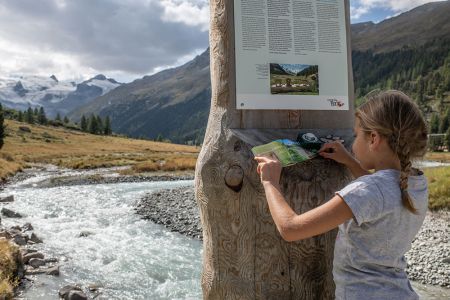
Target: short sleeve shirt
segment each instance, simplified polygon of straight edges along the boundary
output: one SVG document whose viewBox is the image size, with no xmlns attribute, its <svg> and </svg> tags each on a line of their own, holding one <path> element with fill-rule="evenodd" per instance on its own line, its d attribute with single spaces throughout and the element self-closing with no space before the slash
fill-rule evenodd
<svg viewBox="0 0 450 300">
<path fill-rule="evenodd" d="M 419 214 L 413 214 L 402 205 L 401 194 L 399 186 L 400 171 L 391 169 L 377 171 L 373 174 L 360 177 L 336 193 L 344 200 L 351 210 L 354 217 L 339 226 L 339 230 L 335 246 L 333 274 L 336 285 L 336 299 L 418 299 L 418 295 L 412 289 L 405 272 L 406 264 L 404 254 L 410 249 L 412 241 L 419 230 L 424 220 L 427 208 L 428 198 L 427 182 L 424 176 L 410 176 L 408 180 L 408 192 Z"/>
</svg>

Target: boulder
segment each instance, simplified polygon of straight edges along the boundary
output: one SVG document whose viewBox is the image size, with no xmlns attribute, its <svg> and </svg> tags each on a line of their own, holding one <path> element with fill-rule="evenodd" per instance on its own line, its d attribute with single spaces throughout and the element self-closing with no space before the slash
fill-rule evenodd
<svg viewBox="0 0 450 300">
<path fill-rule="evenodd" d="M 35 233 L 33 233 L 29 236 L 31 237 L 29 238 L 32 242 L 37 243 L 43 243 L 43 241 L 38 237 L 37 236 Z"/>
<path fill-rule="evenodd" d="M 88 299 L 84 292 L 75 290 L 71 290 L 73 291 L 70 291 L 67 297 L 68 298 L 63 298 L 66 300 L 86 300 Z"/>
<path fill-rule="evenodd" d="M 32 227 L 31 223 L 25 223 L 22 227 L 22 231 L 30 231 L 34 230 L 33 225 Z"/>
<path fill-rule="evenodd" d="M 23 256 L 23 261 L 25 264 L 29 262 L 31 259 L 35 258 L 44 259 L 44 255 L 43 254 L 38 252 L 33 252 L 35 253 L 28 253 L 24 255 Z"/>
<path fill-rule="evenodd" d="M 20 246 L 26 245 L 27 244 L 27 240 L 21 235 L 15 235 L 12 240 L 15 243 Z"/>
<path fill-rule="evenodd" d="M 11 218 L 22 218 L 22 215 L 6 208 L 2 208 L 1 212 L 3 216 Z"/>
<path fill-rule="evenodd" d="M 49 275 L 55 276 L 59 276 L 60 272 L 59 271 L 59 266 L 57 265 L 52 267 L 51 267 L 46 270 L 46 274 Z"/>
<path fill-rule="evenodd" d="M 34 268 L 38 268 L 45 265 L 45 261 L 43 259 L 37 258 L 31 258 L 28 262 L 28 264 L 32 266 Z"/>
<path fill-rule="evenodd" d="M 82 289 L 78 286 L 71 285 L 67 285 L 65 286 L 58 291 L 60 297 L 66 299 L 67 295 L 68 297 L 69 292 L 74 290 L 78 291 L 82 291 Z"/>
<path fill-rule="evenodd" d="M 14 196 L 12 195 L 9 196 L 0 198 L 0 203 L 14 202 Z"/>
</svg>

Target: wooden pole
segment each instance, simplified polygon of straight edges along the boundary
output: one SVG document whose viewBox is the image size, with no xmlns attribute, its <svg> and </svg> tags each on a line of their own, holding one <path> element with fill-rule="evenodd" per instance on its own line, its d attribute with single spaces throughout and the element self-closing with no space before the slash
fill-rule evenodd
<svg viewBox="0 0 450 300">
<path fill-rule="evenodd" d="M 212 91 L 211 108 L 203 146 L 198 159 L 195 178 L 196 199 L 200 210 L 203 229 L 203 269 L 201 282 L 204 299 L 334 299 L 334 287 L 332 275 L 332 267 L 334 244 L 337 230 L 299 242 L 287 243 L 280 236 L 272 220 L 250 148 L 255 145 L 265 143 L 278 138 L 295 138 L 300 129 L 322 135 L 327 133 L 338 134 L 349 142 L 353 123 L 353 95 L 350 96 L 350 111 L 340 111 L 236 110 L 235 95 L 233 0 L 210 0 L 210 62 Z M 298 213 L 303 213 L 327 201 L 350 180 L 350 175 L 344 168 L 334 162 L 321 159 L 313 160 L 283 169 L 281 181 L 282 191 L 290 205 Z M 348 0 L 346 0 L 347 31 L 349 32 Z M 349 91 L 353 91 L 353 79 L 349 77 Z M 348 41 L 348 53 L 350 62 L 350 42 Z"/>
</svg>

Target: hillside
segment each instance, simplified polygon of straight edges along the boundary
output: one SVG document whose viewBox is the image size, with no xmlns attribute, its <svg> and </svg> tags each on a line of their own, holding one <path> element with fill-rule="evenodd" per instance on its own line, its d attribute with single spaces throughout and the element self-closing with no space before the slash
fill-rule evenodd
<svg viewBox="0 0 450 300">
<path fill-rule="evenodd" d="M 199 148 L 191 146 L 132 139 L 123 137 L 101 136 L 89 134 L 57 127 L 28 124 L 11 120 L 4 120 L 7 125 L 5 143 L 0 152 L 0 179 L 4 179 L 10 175 L 32 163 L 51 163 L 62 167 L 77 168 L 89 168 L 134 165 L 152 167 L 156 164 L 160 167 L 153 170 L 166 169 L 174 170 L 181 169 L 193 169 L 198 154 Z"/>
<path fill-rule="evenodd" d="M 450 12 L 450 1 L 429 3 L 377 24 L 370 23 L 352 24 L 353 66 L 357 103 L 361 102 L 364 95 L 374 89 L 401 89 L 413 97 L 419 104 L 429 120 L 434 113 L 442 117 L 450 102 L 450 23 L 448 19 Z M 76 111 L 71 115 L 78 120 L 82 114 L 96 113 L 102 116 L 111 115 L 113 131 L 136 137 L 144 136 L 154 139 L 160 134 L 173 141 L 181 143 L 193 141 L 197 144 L 201 141 L 206 127 L 210 104 L 210 95 L 209 50 L 185 65 L 171 69 L 125 84 Z M 275 64 L 271 66 L 273 72 L 286 73 Z"/>
</svg>

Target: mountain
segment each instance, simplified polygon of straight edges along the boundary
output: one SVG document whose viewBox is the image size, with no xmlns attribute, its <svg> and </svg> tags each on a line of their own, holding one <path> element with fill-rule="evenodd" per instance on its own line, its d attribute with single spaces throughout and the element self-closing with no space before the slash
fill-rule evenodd
<svg viewBox="0 0 450 300">
<path fill-rule="evenodd" d="M 78 107 L 87 103 L 97 97 L 105 94 L 121 84 L 112 79 L 108 79 L 103 75 L 98 75 L 88 80 L 78 84 L 71 82 L 60 81 L 53 75 L 49 77 L 35 76 L 13 76 L 0 78 L 0 102 L 7 107 L 19 110 L 24 110 L 31 106 L 32 108 L 41 106 L 45 109 L 47 116 L 54 117 L 58 113 L 65 115 L 70 111 Z"/>
<path fill-rule="evenodd" d="M 203 137 L 209 112 L 211 89 L 210 84 L 209 49 L 184 65 L 179 67 L 162 71 L 154 75 L 145 77 L 123 85 L 96 99 L 91 103 L 76 110 L 70 114 L 70 119 L 79 120 L 83 114 L 87 116 L 92 112 L 101 116 L 109 115 L 112 121 L 112 128 L 114 132 L 123 133 L 133 137 L 157 138 L 158 134 L 175 142 L 184 142 L 188 140 L 199 140 Z"/>
<path fill-rule="evenodd" d="M 352 25 L 352 49 L 356 51 L 365 51 L 370 50 L 375 53 L 388 52 L 400 49 L 406 47 L 415 48 L 437 39 L 450 37 L 450 1 L 443 1 L 439 2 L 431 2 L 415 8 L 409 11 L 376 24 L 369 22 L 361 23 Z"/>
<path fill-rule="evenodd" d="M 425 4 L 410 11 L 376 24 L 370 23 L 352 24 L 352 52 L 357 102 L 361 101 L 363 95 L 376 88 L 389 89 L 401 89 L 417 100 L 424 112 L 431 113 L 443 111 L 450 99 L 450 23 L 448 19 L 450 12 L 450 1 L 444 1 Z M 187 64 L 152 75 L 121 86 L 93 101 L 89 104 L 74 111 L 72 117 L 79 118 L 83 115 L 92 113 L 111 116 L 113 131 L 136 137 L 156 138 L 159 134 L 176 142 L 202 139 L 205 129 L 209 112 L 211 95 L 209 65 L 209 50 Z M 271 68 L 272 72 L 280 74 L 288 74 L 281 66 L 273 64 Z"/>
</svg>

